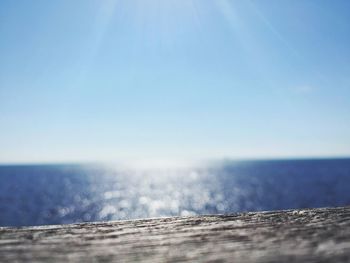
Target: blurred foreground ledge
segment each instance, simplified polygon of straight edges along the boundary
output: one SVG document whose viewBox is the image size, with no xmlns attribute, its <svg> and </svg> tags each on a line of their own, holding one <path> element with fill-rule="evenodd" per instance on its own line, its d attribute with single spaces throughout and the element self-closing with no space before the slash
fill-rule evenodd
<svg viewBox="0 0 350 263">
<path fill-rule="evenodd" d="M 350 206 L 339 208 L 329 208 L 236 214 L 232 215 L 219 215 L 165 218 L 107 222 L 34 227 L 12 228 L 0 228 L 0 261 L 21 262 L 57 261 L 88 262 L 132 262 L 136 261 L 149 262 L 171 262 L 175 261 L 216 262 L 350 262 Z"/>
</svg>

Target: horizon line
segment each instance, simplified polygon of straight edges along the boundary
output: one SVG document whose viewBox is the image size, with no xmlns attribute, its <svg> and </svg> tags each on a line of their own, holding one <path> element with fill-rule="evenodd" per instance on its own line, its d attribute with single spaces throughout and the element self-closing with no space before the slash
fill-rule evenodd
<svg viewBox="0 0 350 263">
<path fill-rule="evenodd" d="M 147 164 L 158 163 L 153 166 L 159 166 L 157 165 L 162 164 L 173 166 L 177 163 L 181 166 L 181 163 L 183 166 L 184 163 L 188 165 L 195 164 L 228 162 L 235 162 L 258 161 L 290 161 L 313 160 L 329 160 L 346 159 L 350 159 L 350 155 L 333 155 L 331 156 L 291 156 L 269 157 L 225 157 L 219 158 L 215 157 L 211 158 L 203 158 L 199 160 L 185 160 L 183 159 L 179 160 L 175 158 L 171 160 L 169 159 L 164 160 L 155 158 L 149 159 L 140 159 L 135 158 L 135 161 L 129 160 L 121 160 L 121 159 L 113 161 L 109 160 L 92 160 L 54 161 L 56 160 L 48 161 L 14 161 L 4 162 L 0 161 L 0 167 L 9 166 L 43 166 L 66 165 L 112 165 L 131 166 L 135 165 L 137 167 L 140 163 Z"/>
</svg>

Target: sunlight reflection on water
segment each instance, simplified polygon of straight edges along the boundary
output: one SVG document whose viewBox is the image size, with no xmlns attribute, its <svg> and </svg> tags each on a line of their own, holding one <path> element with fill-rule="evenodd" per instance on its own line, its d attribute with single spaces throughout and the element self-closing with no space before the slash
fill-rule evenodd
<svg viewBox="0 0 350 263">
<path fill-rule="evenodd" d="M 208 167 L 136 171 L 99 166 L 66 165 L 58 166 L 0 166 L 0 225 L 32 225 L 55 224 L 90 221 L 128 219 L 165 216 L 185 216 L 199 214 L 228 213 L 243 211 L 250 211 L 297 208 L 345 205 L 350 204 L 349 184 L 350 180 L 350 159 L 337 160 L 262 161 L 248 162 L 224 162 Z"/>
</svg>

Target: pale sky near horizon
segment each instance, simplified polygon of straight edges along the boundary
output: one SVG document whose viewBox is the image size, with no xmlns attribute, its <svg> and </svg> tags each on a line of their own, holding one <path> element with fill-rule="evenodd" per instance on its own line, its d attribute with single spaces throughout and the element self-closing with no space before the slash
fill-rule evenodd
<svg viewBox="0 0 350 263">
<path fill-rule="evenodd" d="M 44 0 L 22 1 L 2 0 L 0 4 L 0 163 L 96 161 L 151 159 L 264 158 L 350 156 L 350 0 L 263 0 L 259 1 L 201 0 L 125 0 L 121 1 L 93 0 Z"/>
</svg>

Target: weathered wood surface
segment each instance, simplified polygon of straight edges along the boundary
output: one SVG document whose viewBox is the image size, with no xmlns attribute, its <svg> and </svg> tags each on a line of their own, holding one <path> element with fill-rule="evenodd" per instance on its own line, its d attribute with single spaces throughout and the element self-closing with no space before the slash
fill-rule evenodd
<svg viewBox="0 0 350 263">
<path fill-rule="evenodd" d="M 306 210 L 294 210 L 274 212 L 249 213 L 221 216 L 223 215 L 165 218 L 67 225 L 15 228 L 0 228 L 0 261 L 23 262 L 57 261 L 88 262 L 132 262 L 136 261 L 149 262 L 175 262 L 179 261 L 204 262 L 350 262 L 350 207 L 343 208 L 330 208 Z"/>
</svg>

